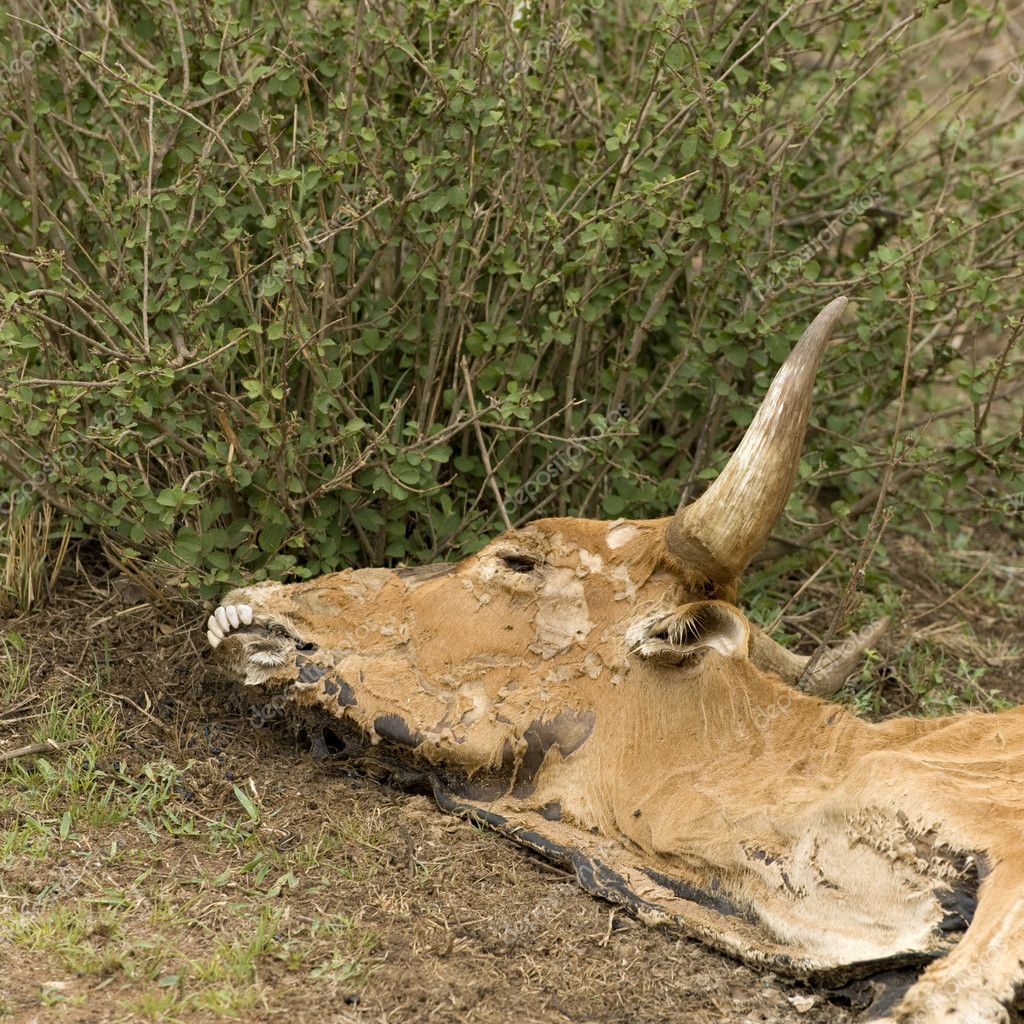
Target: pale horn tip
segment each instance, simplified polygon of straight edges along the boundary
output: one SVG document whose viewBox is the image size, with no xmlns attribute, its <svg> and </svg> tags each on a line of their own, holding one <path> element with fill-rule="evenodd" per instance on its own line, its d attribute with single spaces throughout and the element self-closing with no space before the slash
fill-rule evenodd
<svg viewBox="0 0 1024 1024">
<path fill-rule="evenodd" d="M 849 302 L 847 296 L 839 296 L 827 304 L 817 315 L 806 329 L 800 341 L 806 341 L 810 340 L 812 344 L 827 341 L 845 312 Z"/>
<path fill-rule="evenodd" d="M 832 326 L 841 318 L 849 303 L 848 297 L 844 295 L 840 295 L 826 305 L 819 315 L 818 319 L 827 319 Z"/>
</svg>

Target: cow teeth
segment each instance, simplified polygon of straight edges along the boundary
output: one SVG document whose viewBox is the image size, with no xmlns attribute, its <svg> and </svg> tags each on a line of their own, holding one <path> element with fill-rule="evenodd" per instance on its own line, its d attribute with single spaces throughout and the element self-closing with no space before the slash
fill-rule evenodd
<svg viewBox="0 0 1024 1024">
<path fill-rule="evenodd" d="M 207 622 L 207 631 L 211 644 L 215 647 L 233 630 L 239 628 L 243 625 L 251 625 L 254 620 L 253 609 L 248 604 L 218 606 L 210 616 Z"/>
</svg>

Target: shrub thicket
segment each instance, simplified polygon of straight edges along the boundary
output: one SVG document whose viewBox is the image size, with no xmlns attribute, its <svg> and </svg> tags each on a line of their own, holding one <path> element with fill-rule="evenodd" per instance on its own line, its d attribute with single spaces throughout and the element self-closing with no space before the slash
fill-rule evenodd
<svg viewBox="0 0 1024 1024">
<path fill-rule="evenodd" d="M 932 527 L 954 533 L 980 516 L 1020 517 L 1009 480 L 1019 467 L 1019 427 L 1003 396 L 1019 393 L 1020 365 L 1012 349 L 1024 244 L 1019 66 L 998 64 L 999 17 L 973 8 L 885 3 L 712 2 L 397 0 L 348 1 L 12 0 L 4 17 L 0 112 L 5 144 L 0 173 L 1 488 L 16 519 L 40 501 L 59 511 L 52 529 L 100 538 L 116 558 L 157 560 L 178 583 L 214 588 L 240 576 L 315 573 L 347 565 L 428 560 L 471 550 L 510 521 L 561 513 L 608 516 L 665 514 L 723 463 L 778 364 L 815 310 L 843 291 L 857 301 L 840 341 L 828 355 L 788 532 L 840 542 L 858 529 L 847 513 L 870 507 L 889 449 L 910 316 L 907 431 L 896 470 L 896 519 L 925 514 Z"/>
</svg>

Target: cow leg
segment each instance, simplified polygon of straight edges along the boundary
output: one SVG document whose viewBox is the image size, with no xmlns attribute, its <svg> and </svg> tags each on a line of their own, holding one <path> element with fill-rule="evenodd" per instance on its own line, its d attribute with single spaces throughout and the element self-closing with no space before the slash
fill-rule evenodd
<svg viewBox="0 0 1024 1024">
<path fill-rule="evenodd" d="M 1009 1019 L 1007 1007 L 1012 1003 L 1016 992 L 1024 983 L 1024 869 L 1003 862 L 982 883 L 979 904 L 971 925 L 954 950 L 928 968 L 902 1001 L 891 1020 L 898 1024 L 1005 1024 Z"/>
</svg>

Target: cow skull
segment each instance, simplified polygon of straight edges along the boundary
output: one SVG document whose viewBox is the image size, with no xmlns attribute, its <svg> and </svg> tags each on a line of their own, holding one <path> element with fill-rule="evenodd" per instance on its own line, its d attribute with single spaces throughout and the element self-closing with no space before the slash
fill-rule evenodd
<svg viewBox="0 0 1024 1024">
<path fill-rule="evenodd" d="M 624 905 L 644 921 L 675 924 L 722 950 L 792 975 L 834 982 L 894 966 L 936 961 L 902 1000 L 895 1019 L 918 1024 L 997 1022 L 1024 973 L 1024 719 L 1021 712 L 871 724 L 786 684 L 769 667 L 795 681 L 799 666 L 751 629 L 734 604 L 738 576 L 765 542 L 786 502 L 797 470 L 817 363 L 846 304 L 838 298 L 817 316 L 780 370 L 737 451 L 709 490 L 671 518 L 651 520 L 546 519 L 506 533 L 459 564 L 340 572 L 299 584 L 264 583 L 231 592 L 208 622 L 208 638 L 230 674 L 265 693 L 284 694 L 293 713 L 359 740 L 383 760 L 415 770 L 446 808 L 472 816 L 575 870 L 585 888 Z"/>
</svg>

